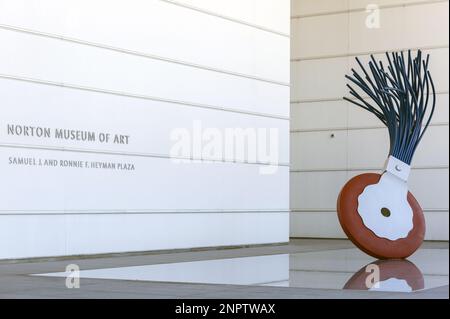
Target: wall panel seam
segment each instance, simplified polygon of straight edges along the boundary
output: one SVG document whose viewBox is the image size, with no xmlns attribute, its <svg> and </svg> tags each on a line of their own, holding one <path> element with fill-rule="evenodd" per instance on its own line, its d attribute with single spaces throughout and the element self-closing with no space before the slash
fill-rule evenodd
<svg viewBox="0 0 450 319">
<path fill-rule="evenodd" d="M 290 63 L 296 63 L 304 61 L 321 60 L 340 58 L 362 56 L 383 54 L 387 51 L 373 50 L 375 51 L 364 51 L 347 53 L 327 55 L 323 55 L 303 57 L 292 58 Z M 387 50 L 390 52 L 395 51 L 404 51 L 413 50 L 411 51 L 420 50 L 435 50 L 448 49 L 450 44 L 446 43 L 447 44 L 429 46 L 419 47 L 415 47 L 391 49 Z"/>
<path fill-rule="evenodd" d="M 177 100 L 173 100 L 151 96 L 130 93 L 83 86 L 66 83 L 49 81 L 45 80 L 2 74 L 0 74 L 0 78 L 11 80 L 14 80 L 31 83 L 66 88 L 90 92 L 106 94 L 154 101 L 158 102 L 174 104 L 182 106 L 200 108 L 218 111 L 230 112 L 235 113 L 261 117 L 271 118 L 289 121 L 289 117 L 280 116 L 272 114 L 260 113 L 230 108 L 184 101 Z"/>
<path fill-rule="evenodd" d="M 350 131 L 371 130 L 377 130 L 386 129 L 386 126 L 380 126 L 376 126 L 354 127 L 329 127 L 325 128 L 307 129 L 294 129 L 289 132 L 292 134 L 308 133 L 319 132 L 343 131 Z M 435 122 L 437 123 L 432 123 L 428 126 L 432 127 L 436 127 L 449 126 L 449 122 Z"/>
<path fill-rule="evenodd" d="M 130 50 L 111 46 L 104 44 L 86 41 L 79 39 L 66 37 L 61 35 L 53 34 L 34 30 L 26 29 L 8 25 L 0 24 L 0 29 L 28 34 L 30 35 L 58 40 L 77 44 L 90 47 L 97 48 L 124 54 L 160 61 L 203 70 L 232 76 L 239 77 L 281 86 L 290 86 L 290 83 L 267 79 L 251 75 L 225 70 L 203 65 L 201 65 L 185 61 L 159 56 L 137 51 Z"/>
<path fill-rule="evenodd" d="M 219 215 L 231 214 L 290 214 L 290 209 L 268 210 L 227 210 L 213 209 L 211 210 L 143 210 L 139 211 L 127 210 L 118 211 L 96 210 L 86 210 L 82 211 L 78 210 L 61 210 L 57 211 L 43 210 L 36 210 L 18 211 L 6 210 L 0 211 L 0 217 L 3 216 L 64 216 L 79 215 L 83 216 L 98 215 L 124 215 L 128 216 L 139 215 L 169 215 L 192 214 L 197 214 L 201 215 L 210 214 L 221 214 Z"/>
<path fill-rule="evenodd" d="M 344 103 L 343 97 L 332 97 L 328 98 L 317 98 L 305 99 L 293 100 L 289 103 L 294 104 L 314 103 L 316 102 L 334 102 L 343 101 Z M 449 90 L 442 90 L 435 93 L 438 95 L 444 95 L 449 94 Z M 355 100 L 355 98 L 351 96 L 346 96 L 349 98 Z"/>
<path fill-rule="evenodd" d="M 331 168 L 309 169 L 294 169 L 290 170 L 290 174 L 304 173 L 327 172 L 347 172 L 370 171 L 382 171 L 383 167 L 379 166 L 381 167 L 363 167 L 357 168 L 359 167 L 347 168 Z M 449 169 L 449 165 L 431 165 L 429 166 L 414 166 L 410 169 L 415 170 L 447 170 Z"/>
<path fill-rule="evenodd" d="M 313 13 L 301 15 L 295 15 L 291 16 L 291 20 L 294 20 L 306 18 L 316 17 L 332 15 L 347 14 L 366 11 L 366 7 L 362 8 L 358 8 L 342 10 L 327 11 L 323 12 Z M 407 7 L 424 5 L 428 5 L 449 2 L 449 0 L 424 0 L 408 3 L 399 4 L 383 5 L 379 5 L 379 9 L 389 9 Z"/>
<path fill-rule="evenodd" d="M 260 25 L 249 22 L 229 16 L 201 8 L 194 6 L 186 4 L 180 3 L 179 1 L 167 0 L 160 0 L 160 1 L 178 6 L 184 8 L 195 11 L 218 18 L 243 25 L 266 32 L 275 34 L 284 37 L 290 38 L 290 34 Z"/>
<path fill-rule="evenodd" d="M 336 209 L 334 208 L 331 208 L 327 209 L 291 209 L 290 213 L 293 214 L 308 214 L 327 213 L 325 214 L 337 213 Z M 449 212 L 449 208 L 427 208 L 422 210 L 426 213 L 447 213 Z"/>
</svg>

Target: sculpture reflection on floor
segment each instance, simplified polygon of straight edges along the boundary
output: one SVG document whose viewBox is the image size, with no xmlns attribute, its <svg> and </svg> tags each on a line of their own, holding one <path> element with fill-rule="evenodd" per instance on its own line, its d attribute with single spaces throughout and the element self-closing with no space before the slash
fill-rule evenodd
<svg viewBox="0 0 450 319">
<path fill-rule="evenodd" d="M 376 261 L 355 248 L 349 249 L 336 249 L 316 251 L 307 251 L 274 255 L 244 256 L 237 255 L 222 259 L 217 259 L 217 253 L 212 259 L 198 260 L 187 260 L 183 258 L 178 262 L 174 262 L 122 267 L 87 269 L 80 271 L 82 280 L 87 278 L 94 279 L 183 283 L 269 287 L 275 287 L 338 290 L 346 289 L 381 290 L 394 292 L 401 291 L 425 290 L 445 286 L 449 284 L 449 253 L 448 248 L 421 249 L 412 259 L 416 266 L 410 262 L 402 260 L 386 261 Z M 56 273 L 36 274 L 45 277 L 61 277 L 66 278 L 71 273 L 65 272 Z"/>
<path fill-rule="evenodd" d="M 356 290 L 382 291 L 399 292 L 412 292 L 424 289 L 425 285 L 424 277 L 420 269 L 411 262 L 406 260 L 379 260 L 364 267 L 356 273 L 351 278 L 346 284 L 343 289 Z"/>
</svg>

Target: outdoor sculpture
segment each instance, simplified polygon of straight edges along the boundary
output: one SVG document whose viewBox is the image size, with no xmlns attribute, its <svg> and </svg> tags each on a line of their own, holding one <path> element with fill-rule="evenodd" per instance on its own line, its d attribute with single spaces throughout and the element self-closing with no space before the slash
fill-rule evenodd
<svg viewBox="0 0 450 319">
<path fill-rule="evenodd" d="M 429 54 L 424 60 L 420 50 L 415 57 L 410 52 L 386 53 L 386 64 L 371 57 L 368 71 L 357 57 L 356 59 L 364 75 L 352 69 L 352 76 L 345 77 L 363 92 L 359 93 L 351 84 L 347 85 L 353 98 L 344 99 L 372 113 L 388 128 L 390 139 L 390 151 L 383 174 L 362 174 L 350 180 L 341 191 L 337 204 L 338 215 L 342 228 L 355 245 L 368 254 L 380 259 L 401 259 L 409 257 L 420 247 L 424 239 L 426 226 L 422 209 L 415 197 L 408 191 L 408 182 L 413 156 L 429 125 L 435 110 L 436 102 L 436 91 L 429 69 Z"/>
</svg>

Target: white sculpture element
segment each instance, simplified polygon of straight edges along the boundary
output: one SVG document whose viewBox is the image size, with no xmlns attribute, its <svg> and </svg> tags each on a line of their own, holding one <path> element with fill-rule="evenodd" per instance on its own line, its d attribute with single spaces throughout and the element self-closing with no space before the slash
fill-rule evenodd
<svg viewBox="0 0 450 319">
<path fill-rule="evenodd" d="M 407 182 L 409 175 L 410 167 L 406 164 L 391 156 L 386 166 L 386 171 L 382 176 L 378 184 L 368 185 L 358 199 L 358 212 L 362 219 L 365 226 L 374 232 L 378 237 L 388 239 L 393 241 L 407 237 L 410 232 L 413 228 L 413 211 L 408 201 L 408 186 Z"/>
<path fill-rule="evenodd" d="M 412 287 L 408 284 L 406 280 L 394 278 L 389 279 L 384 281 L 381 281 L 374 285 L 374 287 L 370 288 L 369 291 L 379 291 L 400 292 L 411 292 L 413 291 Z"/>
</svg>

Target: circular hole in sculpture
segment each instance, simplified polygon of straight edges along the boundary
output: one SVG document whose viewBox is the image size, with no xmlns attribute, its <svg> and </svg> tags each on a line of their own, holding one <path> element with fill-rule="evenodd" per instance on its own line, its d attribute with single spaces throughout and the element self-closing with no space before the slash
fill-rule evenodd
<svg viewBox="0 0 450 319">
<path fill-rule="evenodd" d="M 387 218 L 391 216 L 391 211 L 387 208 L 382 208 L 381 210 L 381 214 L 385 217 Z"/>
</svg>

